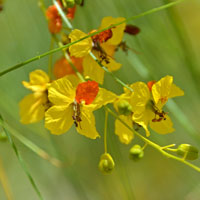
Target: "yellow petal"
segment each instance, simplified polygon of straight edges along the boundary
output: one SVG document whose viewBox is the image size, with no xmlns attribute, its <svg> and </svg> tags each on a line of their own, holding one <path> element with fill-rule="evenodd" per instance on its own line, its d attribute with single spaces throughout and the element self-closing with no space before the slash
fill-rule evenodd
<svg viewBox="0 0 200 200">
<path fill-rule="evenodd" d="M 169 98 L 172 98 L 178 96 L 183 96 L 184 95 L 184 91 L 182 90 L 174 84 L 172 84 L 171 89 L 169 96 Z"/>
<path fill-rule="evenodd" d="M 132 120 L 143 127 L 146 133 L 147 138 L 149 135 L 150 137 L 150 133 L 148 129 L 149 122 L 153 119 L 155 115 L 151 110 L 147 109 L 145 111 L 140 114 L 133 114 L 132 116 Z"/>
<path fill-rule="evenodd" d="M 115 52 L 116 47 L 117 46 L 108 44 L 105 42 L 99 45 L 101 46 L 101 47 L 106 53 L 109 57 L 113 57 L 113 56 Z"/>
<path fill-rule="evenodd" d="M 95 138 L 100 137 L 99 134 L 96 129 L 95 124 L 95 118 L 92 112 L 88 111 L 87 108 L 83 108 L 81 111 L 81 119 L 82 121 L 78 124 L 77 131 L 81 134 L 87 137 L 93 139 L 97 139 Z"/>
<path fill-rule="evenodd" d="M 121 64 L 115 61 L 113 58 L 109 57 L 108 58 L 108 62 L 107 64 L 105 60 L 104 59 L 102 63 L 103 65 L 103 66 L 107 67 L 109 71 L 115 71 L 121 68 Z"/>
<path fill-rule="evenodd" d="M 66 106 L 70 104 L 74 101 L 75 95 L 75 89 L 72 85 L 70 81 L 69 81 L 67 77 L 63 77 L 63 78 L 57 80 L 53 82 L 52 83 L 49 88 L 48 91 L 48 97 L 50 101 L 54 104 L 59 105 L 64 105 Z"/>
<path fill-rule="evenodd" d="M 106 104 L 114 102 L 117 98 L 117 95 L 112 92 L 109 91 L 103 88 L 99 88 L 99 90 L 98 94 L 95 99 L 92 103 L 93 104 L 88 105 L 88 107 L 92 107 L 94 111 L 95 110 L 98 109 L 104 105 L 106 105 Z"/>
<path fill-rule="evenodd" d="M 123 24 L 119 24 L 121 25 L 115 27 L 111 29 L 113 34 L 111 38 L 105 42 L 108 44 L 115 45 L 118 45 L 122 40 L 124 34 L 124 30 L 126 25 L 124 22 Z M 101 25 L 99 28 L 99 30 L 103 29 L 113 24 L 115 24 L 121 22 L 125 20 L 126 19 L 122 17 L 114 18 L 110 16 L 106 17 L 105 16 L 102 20 Z"/>
<path fill-rule="evenodd" d="M 132 83 L 131 88 L 132 88 L 134 92 L 133 93 L 130 100 L 130 103 L 133 109 L 133 111 L 135 114 L 139 114 L 145 111 L 146 107 L 147 104 L 150 99 L 150 93 L 148 88 L 146 84 L 142 82 L 137 82 L 133 84 Z"/>
<path fill-rule="evenodd" d="M 154 122 L 150 121 L 150 127 L 156 132 L 161 134 L 165 134 L 170 133 L 174 131 L 173 124 L 169 116 L 166 115 L 165 118 L 166 116 L 166 120 L 162 120 L 159 122 Z"/>
<path fill-rule="evenodd" d="M 50 108 L 48 110 L 45 114 L 45 127 L 50 130 L 52 134 L 59 135 L 64 133 L 68 131 L 71 127 L 73 123 L 73 117 L 72 119 L 73 114 L 73 110 L 72 105 L 68 105 L 70 106 L 53 106 Z"/>
<path fill-rule="evenodd" d="M 152 86 L 152 93 L 155 104 L 157 108 L 161 110 L 162 108 L 166 103 L 169 97 L 169 93 L 170 94 L 173 81 L 173 77 L 171 76 L 164 76 L 166 77 L 162 78 Z"/>
<path fill-rule="evenodd" d="M 96 81 L 97 82 L 101 84 L 103 84 L 104 78 L 104 71 L 94 59 L 89 55 L 88 55 L 84 58 L 83 63 L 84 74 L 85 78 L 87 76 L 91 79 Z M 94 51 L 93 50 L 94 55 L 98 58 L 98 53 Z"/>
<path fill-rule="evenodd" d="M 49 77 L 48 76 L 44 71 L 40 70 L 36 70 L 32 72 L 31 72 L 29 76 L 30 82 L 23 81 L 22 83 L 26 88 L 31 90 L 34 91 L 38 92 L 46 90 L 47 86 L 47 83 L 51 82 L 50 81 Z"/>
<path fill-rule="evenodd" d="M 64 76 L 70 81 L 74 89 L 75 88 L 76 88 L 79 83 L 81 82 L 77 75 L 73 74 L 68 75 Z"/>
<path fill-rule="evenodd" d="M 129 144 L 132 140 L 134 136 L 132 131 L 129 129 L 123 124 L 118 120 L 115 120 L 115 134 L 119 136 L 120 141 L 125 144 Z M 129 126 L 132 128 L 133 127 L 133 123 L 130 116 L 129 117 L 121 115 L 120 118 L 121 119 Z"/>
<path fill-rule="evenodd" d="M 47 95 L 46 95 L 42 93 L 33 93 L 35 94 L 30 94 L 24 97 L 19 104 L 20 109 L 20 113 L 21 123 L 25 124 L 34 123 L 39 121 L 43 119 L 44 117 L 45 109 L 44 105 L 47 101 Z"/>
<path fill-rule="evenodd" d="M 79 57 L 83 57 L 87 55 L 91 51 L 92 47 L 92 39 L 90 38 L 86 38 L 88 39 L 85 39 L 77 43 L 72 45 L 69 47 L 70 55 L 71 56 Z M 74 29 L 69 35 L 70 40 L 71 38 L 71 42 L 77 41 L 78 40 L 82 38 L 87 36 L 87 34 L 77 29 Z"/>
</svg>

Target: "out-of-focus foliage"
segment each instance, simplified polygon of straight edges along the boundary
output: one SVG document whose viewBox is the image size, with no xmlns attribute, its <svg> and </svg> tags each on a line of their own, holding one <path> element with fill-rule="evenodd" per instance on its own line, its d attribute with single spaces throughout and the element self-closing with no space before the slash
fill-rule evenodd
<svg viewBox="0 0 200 200">
<path fill-rule="evenodd" d="M 21 80 L 28 80 L 28 73 L 39 68 L 47 71 L 48 63 L 48 57 L 44 58 L 29 64 L 0 78 L 0 112 L 11 127 L 51 154 L 64 161 L 64 168 L 57 168 L 39 157 L 14 138 L 17 146 L 22 155 L 44 198 L 49 200 L 84 199 L 98 200 L 105 199 L 125 199 L 154 200 L 158 199 L 169 200 L 178 199 L 194 200 L 199 198 L 200 193 L 199 186 L 200 182 L 199 173 L 176 161 L 167 159 L 150 147 L 145 148 L 144 158 L 136 163 L 129 159 L 129 150 L 132 145 L 126 146 L 120 143 L 114 132 L 114 119 L 109 116 L 108 133 L 108 149 L 115 162 L 116 167 L 111 175 L 102 175 L 98 169 L 99 158 L 103 152 L 103 138 L 92 141 L 80 135 L 73 129 L 66 134 L 59 136 L 50 135 L 43 127 L 43 122 L 31 125 L 22 125 L 19 121 L 19 110 L 18 103 L 28 92 L 21 84 Z M 127 83 L 138 81 L 149 81 L 153 78 L 157 80 L 166 75 L 172 75 L 176 84 L 185 91 L 185 96 L 176 100 L 177 104 L 189 121 L 195 131 L 185 129 L 171 112 L 176 132 L 163 136 L 152 133 L 150 138 L 162 145 L 173 143 L 190 143 L 200 149 L 200 127 L 199 123 L 200 113 L 200 94 L 197 74 L 200 70 L 200 40 L 199 35 L 200 29 L 199 16 L 200 0 L 186 0 L 181 5 L 143 17 L 131 22 L 139 27 L 142 31 L 136 36 L 125 36 L 128 46 L 137 51 L 137 54 L 130 51 L 126 54 L 120 51 L 116 55 L 117 61 L 122 63 L 122 68 L 114 73 Z M 37 0 L 17 0 L 13 1 L 4 1 L 3 10 L 0 14 L 0 72 L 10 66 L 47 51 L 50 47 L 50 36 L 44 16 L 38 6 Z M 76 16 L 73 22 L 73 26 L 86 32 L 99 27 L 101 20 L 104 16 L 123 17 L 129 17 L 169 2 L 168 0 L 154 0 L 150 1 L 132 0 L 100 0 L 85 0 L 85 7 L 78 7 Z M 38 199 L 32 187 L 20 166 L 8 142 L 0 142 L 0 156 L 7 174 L 14 199 L 19 200 L 23 199 L 34 200 Z M 123 88 L 107 75 L 104 86 L 120 95 Z M 97 118 L 97 129 L 103 135 L 104 114 L 103 110 L 95 113 Z M 0 199 L 6 199 L 3 189 L 0 187 Z M 61 52 L 53 55 L 54 61 L 61 56 Z M 138 143 L 142 144 L 136 137 L 131 144 Z M 200 165 L 199 159 L 194 164 Z M 51 2 L 46 0 L 46 6 Z"/>
</svg>

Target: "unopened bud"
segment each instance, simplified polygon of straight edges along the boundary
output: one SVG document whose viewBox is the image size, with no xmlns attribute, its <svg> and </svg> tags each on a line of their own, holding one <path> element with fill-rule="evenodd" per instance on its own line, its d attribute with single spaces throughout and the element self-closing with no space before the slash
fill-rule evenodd
<svg viewBox="0 0 200 200">
<path fill-rule="evenodd" d="M 75 0 L 75 3 L 78 5 L 82 4 L 83 0 Z"/>
<path fill-rule="evenodd" d="M 184 157 L 186 155 L 185 159 L 190 160 L 194 160 L 198 158 L 198 149 L 196 147 L 192 146 L 189 144 L 182 144 L 178 146 L 177 150 L 177 154 Z"/>
<path fill-rule="evenodd" d="M 127 25 L 126 26 L 124 32 L 129 34 L 132 35 L 137 35 L 140 31 L 140 30 L 137 26 L 129 24 Z"/>
<path fill-rule="evenodd" d="M 104 153 L 101 157 L 99 164 L 99 169 L 102 173 L 107 174 L 111 173 L 113 170 L 115 166 L 114 160 L 113 159 L 110 154 L 106 153 Z"/>
<path fill-rule="evenodd" d="M 141 159 L 142 157 L 143 159 L 144 153 L 144 152 L 141 146 L 139 145 L 135 145 L 130 149 L 129 156 L 130 154 L 130 159 L 131 159 L 135 161 L 137 161 Z"/>
<path fill-rule="evenodd" d="M 75 0 L 67 0 L 66 3 L 67 3 L 67 7 L 70 8 L 74 7 L 75 5 Z"/>
<path fill-rule="evenodd" d="M 2 131 L 0 127 L 0 141 L 6 141 L 7 140 L 7 136 L 5 132 L 4 131 L 3 129 Z"/>
<path fill-rule="evenodd" d="M 128 101 L 124 100 L 120 100 L 117 105 L 119 114 L 128 116 L 129 115 L 132 113 L 132 107 L 129 103 Z"/>
</svg>

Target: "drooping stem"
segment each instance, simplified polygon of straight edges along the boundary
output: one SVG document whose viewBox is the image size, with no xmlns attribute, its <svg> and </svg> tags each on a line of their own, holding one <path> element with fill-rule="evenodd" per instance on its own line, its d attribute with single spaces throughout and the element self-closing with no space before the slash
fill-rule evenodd
<svg viewBox="0 0 200 200">
<path fill-rule="evenodd" d="M 169 153 L 164 150 L 163 149 L 162 147 L 155 143 L 143 136 L 128 125 L 121 119 L 120 119 L 118 115 L 112 111 L 112 110 L 105 106 L 105 109 L 112 115 L 117 119 L 125 126 L 130 130 L 137 136 L 150 146 L 151 146 L 157 150 L 161 153 L 168 158 L 170 158 L 176 160 L 185 164 L 189 166 L 199 172 L 200 172 L 200 167 L 198 167 L 194 165 L 182 158 L 180 158 Z"/>
</svg>

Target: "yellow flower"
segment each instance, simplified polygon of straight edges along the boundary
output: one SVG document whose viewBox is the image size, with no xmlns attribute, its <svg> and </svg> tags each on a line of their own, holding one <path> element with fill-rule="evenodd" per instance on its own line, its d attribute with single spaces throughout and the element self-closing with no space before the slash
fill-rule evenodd
<svg viewBox="0 0 200 200">
<path fill-rule="evenodd" d="M 68 79 L 64 77 L 53 82 L 49 88 L 48 92 L 49 96 L 49 100 L 53 103 L 53 106 L 46 112 L 45 117 L 45 127 L 50 130 L 52 134 L 56 134 L 57 135 L 62 134 L 68 131 L 71 127 L 73 123 L 74 123 L 78 132 L 83 135 L 89 138 L 94 139 L 100 136 L 96 129 L 95 124 L 95 118 L 93 114 L 93 111 L 98 109 L 104 105 L 113 102 L 116 97 L 116 95 L 102 88 L 99 88 L 97 83 L 94 81 L 90 81 L 79 83 L 77 87 L 74 87 Z"/>
<path fill-rule="evenodd" d="M 94 46 L 92 51 L 93 53 L 99 61 L 101 61 L 102 65 L 108 68 L 109 71 L 114 71 L 118 70 L 121 66 L 121 64 L 116 62 L 113 58 L 117 45 L 121 42 L 123 37 L 124 31 L 126 24 L 124 23 L 120 25 L 113 28 L 111 28 L 111 30 L 104 31 L 97 35 L 93 37 Z M 88 55 L 84 58 L 83 63 L 84 75 L 89 77 L 93 80 L 97 81 L 98 83 L 103 84 L 104 78 L 104 71 L 94 59 L 89 55 Z M 101 25 L 98 30 L 101 30 L 113 24 L 116 24 L 126 19 L 121 17 L 117 18 L 109 17 L 104 17 L 102 20 Z M 108 32 L 108 31 L 110 31 L 110 36 Z"/>
<path fill-rule="evenodd" d="M 173 83 L 173 77 L 171 76 L 166 76 L 160 80 L 152 85 L 152 87 L 148 87 L 145 83 L 141 82 L 134 83 L 132 86 L 134 92 L 131 98 L 130 102 L 132 106 L 133 110 L 132 120 L 136 123 L 140 125 L 145 129 L 147 137 L 151 134 L 150 133 L 148 129 L 148 125 L 156 132 L 161 134 L 165 134 L 170 133 L 174 131 L 173 124 L 169 116 L 163 111 L 162 110 L 163 107 L 166 103 L 169 98 L 171 98 L 184 95 L 184 92 L 174 84 Z"/>
<path fill-rule="evenodd" d="M 90 38 L 86 38 L 88 39 L 85 39 L 77 43 L 72 45 L 69 47 L 70 55 L 70 56 L 79 57 L 83 57 L 87 55 L 91 51 L 92 47 L 92 39 Z M 77 41 L 78 40 L 82 38 L 87 36 L 87 34 L 77 29 L 74 29 L 69 35 L 70 40 L 71 38 L 71 42 Z"/>
<path fill-rule="evenodd" d="M 114 71 L 118 70 L 121 66 L 121 64 L 116 62 L 113 58 L 114 53 L 117 46 L 122 40 L 126 24 L 125 23 L 102 32 L 90 38 L 85 39 L 69 47 L 69 51 L 71 56 L 80 57 L 84 57 L 83 64 L 83 70 L 84 76 L 96 81 L 101 84 L 103 84 L 104 76 L 104 71 L 99 65 L 89 54 L 91 51 L 102 64 L 103 65 L 108 68 L 109 71 Z M 115 24 L 125 20 L 126 19 L 121 17 L 117 18 L 109 17 L 104 17 L 102 21 L 101 25 L 98 30 L 106 28 L 113 24 Z M 72 42 L 76 41 L 88 35 L 87 34 L 75 28 L 69 35 L 69 39 L 70 38 Z M 95 30 L 91 32 L 98 31 Z"/>
<path fill-rule="evenodd" d="M 20 113 L 21 123 L 25 124 L 34 123 L 43 119 L 44 118 L 44 114 L 46 110 L 48 107 L 47 88 L 50 81 L 48 76 L 44 71 L 40 70 L 36 70 L 32 72 L 31 71 L 29 78 L 30 78 L 30 82 L 26 82 L 24 81 L 22 82 L 25 87 L 33 91 L 33 94 L 30 94 L 24 97 L 19 104 L 20 109 Z"/>
</svg>

